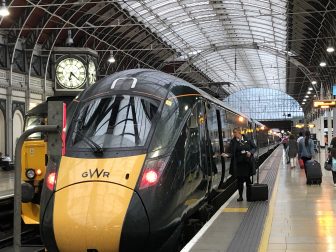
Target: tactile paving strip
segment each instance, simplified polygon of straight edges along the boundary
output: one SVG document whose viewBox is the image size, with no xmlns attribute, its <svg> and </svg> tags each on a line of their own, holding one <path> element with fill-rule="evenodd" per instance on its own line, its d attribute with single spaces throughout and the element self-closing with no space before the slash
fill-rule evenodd
<svg viewBox="0 0 336 252">
<path fill-rule="evenodd" d="M 258 251 L 259 246 L 264 226 L 264 223 L 267 215 L 269 203 L 272 193 L 280 163 L 282 160 L 283 151 L 282 148 L 277 148 L 272 155 L 272 162 L 265 164 L 264 170 L 269 169 L 269 170 L 265 178 L 261 183 L 268 184 L 269 192 L 269 201 L 265 202 L 251 202 L 249 206 L 248 210 L 244 217 L 242 222 L 239 227 L 235 235 L 228 248 L 227 252 L 251 252 Z"/>
</svg>

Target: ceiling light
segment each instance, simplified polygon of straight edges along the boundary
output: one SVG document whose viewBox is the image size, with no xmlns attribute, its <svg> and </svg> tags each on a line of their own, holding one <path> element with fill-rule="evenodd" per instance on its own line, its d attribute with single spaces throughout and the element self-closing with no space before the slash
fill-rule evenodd
<svg viewBox="0 0 336 252">
<path fill-rule="evenodd" d="M 68 36 L 65 42 L 66 46 L 72 46 L 74 43 L 73 38 L 72 40 L 71 30 L 68 30 Z"/>
<path fill-rule="evenodd" d="M 111 50 L 110 55 L 108 59 L 108 62 L 111 63 L 115 63 L 116 60 L 115 59 L 113 55 L 113 53 Z"/>
<path fill-rule="evenodd" d="M 2 5 L 0 9 L 0 16 L 4 16 L 3 17 L 10 15 L 10 14 L 6 5 L 5 0 L 2 0 Z"/>
<path fill-rule="evenodd" d="M 331 53 L 335 51 L 334 47 L 330 45 L 329 47 L 328 45 L 327 52 L 330 53 Z"/>
<path fill-rule="evenodd" d="M 321 61 L 320 64 L 321 67 L 325 67 L 327 65 L 325 61 Z"/>
<path fill-rule="evenodd" d="M 307 88 L 310 90 L 313 90 L 313 88 L 311 87 Z"/>
<path fill-rule="evenodd" d="M 307 91 L 307 94 L 311 94 L 311 91 Z"/>
<path fill-rule="evenodd" d="M 303 99 L 304 103 L 307 99 Z"/>
<path fill-rule="evenodd" d="M 313 80 L 311 83 L 314 85 L 317 84 L 317 81 Z"/>
<path fill-rule="evenodd" d="M 307 96 L 306 94 L 305 98 L 309 98 L 308 94 Z"/>
<path fill-rule="evenodd" d="M 328 53 L 331 53 L 335 51 L 334 46 L 333 48 L 333 43 L 331 39 L 328 40 L 328 45 L 327 49 L 326 49 Z"/>
<path fill-rule="evenodd" d="M 306 102 L 302 102 L 303 106 L 305 103 Z"/>
</svg>

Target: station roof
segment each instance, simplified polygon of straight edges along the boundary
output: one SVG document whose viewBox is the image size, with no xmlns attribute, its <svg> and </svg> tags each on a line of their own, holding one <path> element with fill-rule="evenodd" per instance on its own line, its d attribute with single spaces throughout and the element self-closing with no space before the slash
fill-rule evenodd
<svg viewBox="0 0 336 252">
<path fill-rule="evenodd" d="M 271 88 L 286 92 L 302 104 L 309 88 L 314 88 L 303 106 L 305 110 L 311 107 L 311 100 L 314 94 L 319 96 L 321 91 L 328 94 L 335 79 L 335 56 L 326 52 L 328 44 L 336 43 L 336 2 L 332 0 L 224 0 L 142 0 L 112 1 L 80 0 L 76 1 L 22 0 L 7 1 L 11 15 L 0 20 L 0 33 L 8 35 L 8 45 L 11 52 L 25 48 L 32 59 L 33 51 L 39 51 L 48 58 L 55 46 L 64 46 L 70 29 L 75 47 L 87 47 L 97 51 L 99 55 L 98 68 L 102 76 L 121 70 L 140 67 L 155 68 L 178 76 L 223 98 L 239 90 L 250 88 Z M 116 59 L 116 64 L 110 64 L 106 61 L 112 51 Z M 318 65 L 322 59 L 328 64 L 325 68 Z M 310 84 L 313 80 L 318 82 L 314 85 Z"/>
</svg>

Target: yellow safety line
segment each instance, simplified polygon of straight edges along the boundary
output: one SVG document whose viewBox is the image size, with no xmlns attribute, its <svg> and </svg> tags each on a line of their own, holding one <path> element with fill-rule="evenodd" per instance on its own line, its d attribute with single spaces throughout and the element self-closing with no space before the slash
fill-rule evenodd
<svg viewBox="0 0 336 252">
<path fill-rule="evenodd" d="M 264 222 L 264 227 L 261 239 L 259 246 L 258 252 L 266 252 L 268 248 L 269 240 L 273 218 L 275 205 L 277 193 L 278 192 L 279 180 L 279 174 L 280 166 L 277 172 L 277 175 L 272 194 L 270 204 L 269 202 L 269 207 L 268 212 L 265 223 Z"/>
<path fill-rule="evenodd" d="M 248 208 L 227 208 L 223 209 L 223 212 L 229 212 L 233 213 L 231 212 L 238 213 L 244 213 L 248 211 Z"/>
</svg>

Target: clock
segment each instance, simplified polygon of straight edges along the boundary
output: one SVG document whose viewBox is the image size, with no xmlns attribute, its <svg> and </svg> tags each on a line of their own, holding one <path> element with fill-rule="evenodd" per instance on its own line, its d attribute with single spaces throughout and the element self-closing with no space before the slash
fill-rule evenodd
<svg viewBox="0 0 336 252">
<path fill-rule="evenodd" d="M 76 58 L 72 57 L 66 57 L 57 63 L 56 68 L 56 78 L 60 86 L 67 89 L 77 89 L 84 85 L 86 80 L 86 69 L 84 63 L 80 60 Z"/>
<path fill-rule="evenodd" d="M 88 70 L 88 84 L 91 85 L 96 82 L 96 67 L 95 63 L 91 60 L 89 61 Z"/>
</svg>

